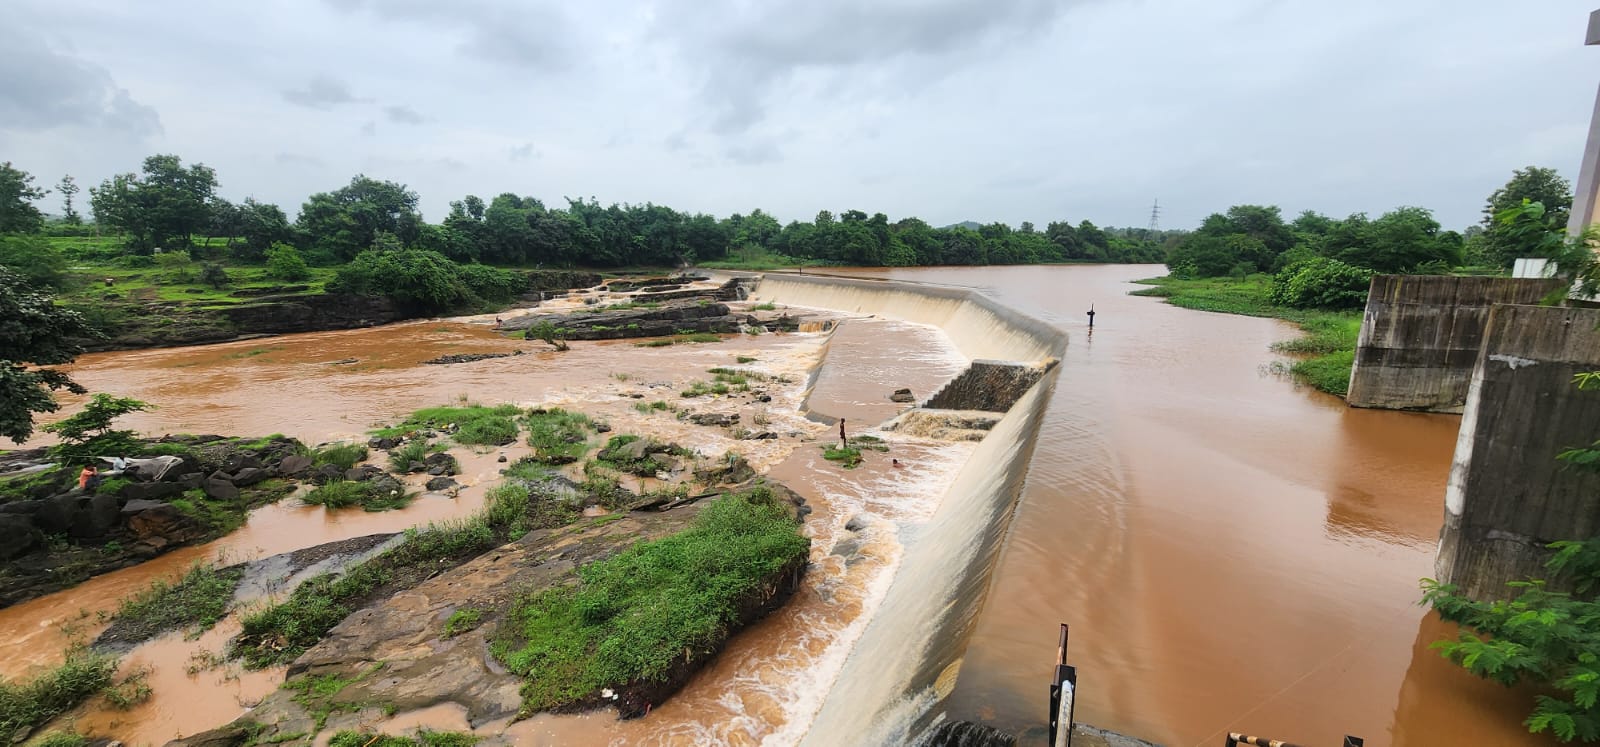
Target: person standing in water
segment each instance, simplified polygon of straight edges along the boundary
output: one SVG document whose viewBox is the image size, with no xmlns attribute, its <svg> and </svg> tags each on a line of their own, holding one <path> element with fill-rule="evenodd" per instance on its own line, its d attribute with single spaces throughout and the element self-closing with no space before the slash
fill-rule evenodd
<svg viewBox="0 0 1600 747">
<path fill-rule="evenodd" d="M 845 448 L 848 447 L 848 443 L 846 435 L 845 424 L 845 419 L 840 417 L 839 426 L 841 448 Z"/>
<path fill-rule="evenodd" d="M 1094 321 L 1096 312 L 1095 312 L 1093 304 L 1091 304 L 1091 309 L 1087 312 L 1088 322 L 1088 326 L 1091 330 L 1094 325 Z"/>
</svg>

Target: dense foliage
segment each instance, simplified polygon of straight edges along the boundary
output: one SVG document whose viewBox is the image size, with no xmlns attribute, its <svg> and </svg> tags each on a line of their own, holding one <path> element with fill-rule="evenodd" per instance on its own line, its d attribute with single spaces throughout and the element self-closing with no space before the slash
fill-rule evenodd
<svg viewBox="0 0 1600 747">
<path fill-rule="evenodd" d="M 202 233 L 212 215 L 212 201 L 217 182 L 215 172 L 201 163 L 185 168 L 176 155 L 156 155 L 145 159 L 141 175 L 129 173 L 118 175 L 91 189 L 91 205 L 98 223 L 128 234 L 128 248 L 139 254 L 149 254 L 157 248 L 187 251 L 192 234 Z"/>
<path fill-rule="evenodd" d="M 387 296 L 402 305 L 418 311 L 435 312 L 480 305 L 485 301 L 506 301 L 525 288 L 525 281 L 514 272 L 477 265 L 460 265 L 436 252 L 418 249 L 387 248 L 364 251 L 339 270 L 335 279 L 326 285 L 329 292 Z"/>
<path fill-rule="evenodd" d="M 133 398 L 118 397 L 96 392 L 80 412 L 42 428 L 60 437 L 61 443 L 51 449 L 56 458 L 86 461 L 99 456 L 121 456 L 133 453 L 138 449 L 135 431 L 112 429 L 112 420 L 130 413 L 152 409 L 151 405 Z"/>
<path fill-rule="evenodd" d="M 0 267 L 0 435 L 19 443 L 32 435 L 34 414 L 53 412 L 59 409 L 50 392 L 61 389 L 83 394 L 85 390 L 60 371 L 40 367 L 70 363 L 81 349 L 71 341 L 91 334 L 79 314 L 55 306 L 50 296 L 35 290 L 22 278 L 6 267 Z"/>
<path fill-rule="evenodd" d="M 1271 303 L 1297 308 L 1359 309 L 1364 306 L 1373 271 L 1322 256 L 1314 256 L 1292 263 L 1274 276 L 1269 296 Z"/>
<path fill-rule="evenodd" d="M 1548 213 L 1544 218 L 1552 224 L 1565 230 L 1573 197 L 1570 184 L 1552 169 L 1529 166 L 1514 172 L 1512 180 L 1489 196 L 1483 211 L 1481 246 L 1479 252 L 1487 263 L 1499 267 L 1510 267 L 1515 259 L 1521 257 L 1546 257 L 1551 255 L 1541 252 L 1539 241 L 1501 220 L 1503 214 L 1526 203 L 1537 203 L 1543 205 Z"/>
<path fill-rule="evenodd" d="M 1600 602 L 1594 598 L 1600 589 L 1600 537 L 1585 541 L 1556 542 L 1551 547 L 1556 551 L 1547 564 L 1552 574 L 1571 583 L 1574 592 L 1552 591 L 1544 578 L 1512 583 L 1517 596 L 1507 601 L 1483 602 L 1461 596 L 1456 587 L 1429 579 L 1423 580 L 1424 599 L 1445 618 L 1460 623 L 1464 629 L 1457 638 L 1432 644 L 1445 657 L 1480 676 L 1508 685 L 1527 681 L 1539 685 L 1535 708 L 1525 723 L 1533 733 L 1552 732 L 1562 741 L 1600 742 Z M 1556 457 L 1574 469 L 1600 472 L 1600 440 L 1590 445 L 1568 449 Z M 1583 389 L 1600 390 L 1600 371 L 1577 375 L 1576 384 Z"/>
</svg>

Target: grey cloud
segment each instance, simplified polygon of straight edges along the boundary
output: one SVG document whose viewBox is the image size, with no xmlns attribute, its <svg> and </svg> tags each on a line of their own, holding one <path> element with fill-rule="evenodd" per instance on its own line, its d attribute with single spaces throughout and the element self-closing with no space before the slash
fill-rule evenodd
<svg viewBox="0 0 1600 747">
<path fill-rule="evenodd" d="M 0 99 L 0 129 L 19 131 L 42 131 L 64 126 L 75 126 L 118 130 L 139 138 L 162 132 L 161 122 L 155 110 L 134 100 L 127 90 L 118 87 L 109 73 L 98 65 L 52 50 L 37 35 L 14 25 L 0 29 Z"/>
<path fill-rule="evenodd" d="M 917 68 L 896 79 L 894 88 L 927 87 L 961 64 L 963 55 L 997 43 L 1046 33 L 1058 16 L 1075 3 L 1050 0 L 940 0 L 930 3 L 907 0 L 865 4 L 843 0 L 825 0 L 781 7 L 762 5 L 743 13 L 728 7 L 704 6 L 705 16 L 668 17 L 687 26 L 659 29 L 681 47 L 682 54 L 705 73 L 704 97 L 719 111 L 713 125 L 718 132 L 739 132 L 762 120 L 773 92 L 800 71 L 843 74 L 856 68 L 878 73 L 888 64 L 905 61 Z M 710 38 L 700 37 L 698 28 L 718 28 Z"/>
<path fill-rule="evenodd" d="M 368 121 L 362 125 L 359 131 L 361 135 L 369 137 L 375 136 L 377 131 L 376 127 L 376 123 L 372 121 Z"/>
<path fill-rule="evenodd" d="M 741 143 L 730 146 L 725 149 L 725 154 L 731 161 L 744 165 L 757 165 L 777 162 L 782 159 L 782 153 L 775 143 L 770 140 L 763 139 L 752 142 Z"/>
<path fill-rule="evenodd" d="M 328 5 L 346 12 L 366 12 L 384 20 L 452 26 L 463 32 L 466 37 L 456 46 L 459 53 L 495 62 L 540 69 L 564 69 L 571 60 L 574 51 L 569 42 L 575 33 L 565 15 L 555 6 L 536 3 L 498 3 L 491 0 L 464 0 L 454 3 L 441 3 L 431 0 L 324 0 Z"/>
<path fill-rule="evenodd" d="M 541 154 L 531 142 L 509 148 L 508 157 L 514 161 L 522 161 L 539 157 Z"/>
<path fill-rule="evenodd" d="M 423 116 L 408 106 L 400 105 L 384 106 L 384 112 L 389 121 L 396 123 L 413 125 L 422 124 L 425 120 Z"/>
<path fill-rule="evenodd" d="M 284 99 L 295 104 L 316 109 L 329 109 L 335 106 L 356 102 L 362 100 L 355 97 L 346 83 L 326 75 L 319 75 L 312 78 L 304 87 L 296 89 L 286 89 L 282 93 Z"/>
</svg>

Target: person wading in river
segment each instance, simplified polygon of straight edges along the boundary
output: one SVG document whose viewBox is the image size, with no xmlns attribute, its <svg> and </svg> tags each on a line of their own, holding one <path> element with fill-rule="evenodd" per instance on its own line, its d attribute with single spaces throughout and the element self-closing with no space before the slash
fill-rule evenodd
<svg viewBox="0 0 1600 747">
<path fill-rule="evenodd" d="M 848 448 L 848 443 L 845 427 L 845 419 L 840 417 L 839 428 L 841 448 Z"/>
</svg>

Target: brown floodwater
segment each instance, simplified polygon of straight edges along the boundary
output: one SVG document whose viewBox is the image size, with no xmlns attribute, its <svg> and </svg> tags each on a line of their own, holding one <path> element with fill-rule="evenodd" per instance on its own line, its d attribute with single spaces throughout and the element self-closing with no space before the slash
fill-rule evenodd
<svg viewBox="0 0 1600 747">
<path fill-rule="evenodd" d="M 1219 744 L 1230 729 L 1322 746 L 1356 733 L 1373 745 L 1544 745 L 1518 725 L 1531 698 L 1466 676 L 1426 648 L 1449 629 L 1415 604 L 1431 563 L 1458 417 L 1354 410 L 1272 372 L 1270 344 L 1297 334 L 1282 322 L 1189 311 L 1125 294 L 1132 279 L 1160 274 L 1162 268 L 1081 266 L 860 271 L 852 274 L 969 286 L 1068 331 L 1071 339 L 1022 498 L 954 692 L 940 709 L 1025 735 L 1024 744 L 1038 744 L 1058 622 L 1074 625 L 1070 659 L 1080 670 L 1078 720 L 1176 746 Z M 732 447 L 810 497 L 813 569 L 791 604 L 734 639 L 721 657 L 645 720 L 618 723 L 612 715 L 546 716 L 479 727 L 530 744 L 788 744 L 799 741 L 900 565 L 902 537 L 926 523 L 974 447 L 885 434 L 904 470 L 871 451 L 863 468 L 846 472 L 820 458 L 833 429 L 802 417 L 802 400 L 818 414 L 847 417 L 855 434 L 900 411 L 886 396 L 903 385 L 924 399 L 965 363 L 938 331 L 922 326 L 842 314 L 837 333 L 730 337 L 721 343 L 644 350 L 627 342 L 581 343 L 560 354 L 493 334 L 486 319 L 440 320 L 177 349 L 83 356 L 73 374 L 89 388 L 154 401 L 161 409 L 128 417 L 127 425 L 148 433 L 288 434 L 312 443 L 355 436 L 412 410 L 461 400 L 567 405 L 607 418 L 618 431 L 659 434 L 713 457 Z M 240 560 L 469 514 L 496 478 L 498 450 L 463 455 L 467 487 L 456 497 L 426 496 L 399 512 L 328 511 L 291 500 L 255 512 L 244 529 L 210 545 L 186 549 L 0 613 L 0 674 L 11 677 L 58 660 L 70 633 L 93 637 L 120 596 L 202 559 Z M 233 665 L 187 672 L 196 655 L 219 651 L 237 623 L 227 621 L 195 642 L 173 634 L 136 648 L 123 668 L 150 668 L 154 698 L 129 712 L 89 709 L 73 714 L 80 729 L 152 745 L 234 719 L 281 681 L 281 669 L 245 674 Z M 637 413 L 631 394 L 707 410 L 732 409 L 732 401 L 684 402 L 677 391 L 740 355 L 759 359 L 749 366 L 790 378 L 759 415 L 782 440 L 741 442 L 659 412 Z M 374 725 L 395 734 L 409 727 L 466 728 L 461 709 L 446 704 Z M 420 365 L 438 354 L 519 351 L 524 355 L 453 366 Z M 1082 322 L 1089 303 L 1099 312 L 1092 337 Z M 828 360 L 807 392 L 807 375 L 823 355 Z"/>
<path fill-rule="evenodd" d="M 1418 604 L 1418 579 L 1430 575 L 1459 416 L 1358 410 L 1274 373 L 1271 344 L 1299 333 L 1281 321 L 1184 310 L 1154 299 L 1128 296 L 1131 280 L 1163 274 L 1159 265 L 851 270 L 851 275 L 967 286 L 1068 331 L 1070 342 L 1021 500 L 954 692 L 944 707 L 951 717 L 975 720 L 1024 735 L 1024 743 L 1040 744 L 1047 709 L 1043 696 L 1055 654 L 1058 622 L 1073 626 L 1069 660 L 1079 670 L 1077 720 L 1178 747 L 1220 745 L 1231 730 L 1313 745 L 1338 745 L 1344 734 L 1363 736 L 1369 745 L 1549 745 L 1520 726 L 1533 698 L 1468 676 L 1426 647 L 1451 631 Z M 1098 313 L 1092 334 L 1085 322 L 1091 302 Z"/>
</svg>

